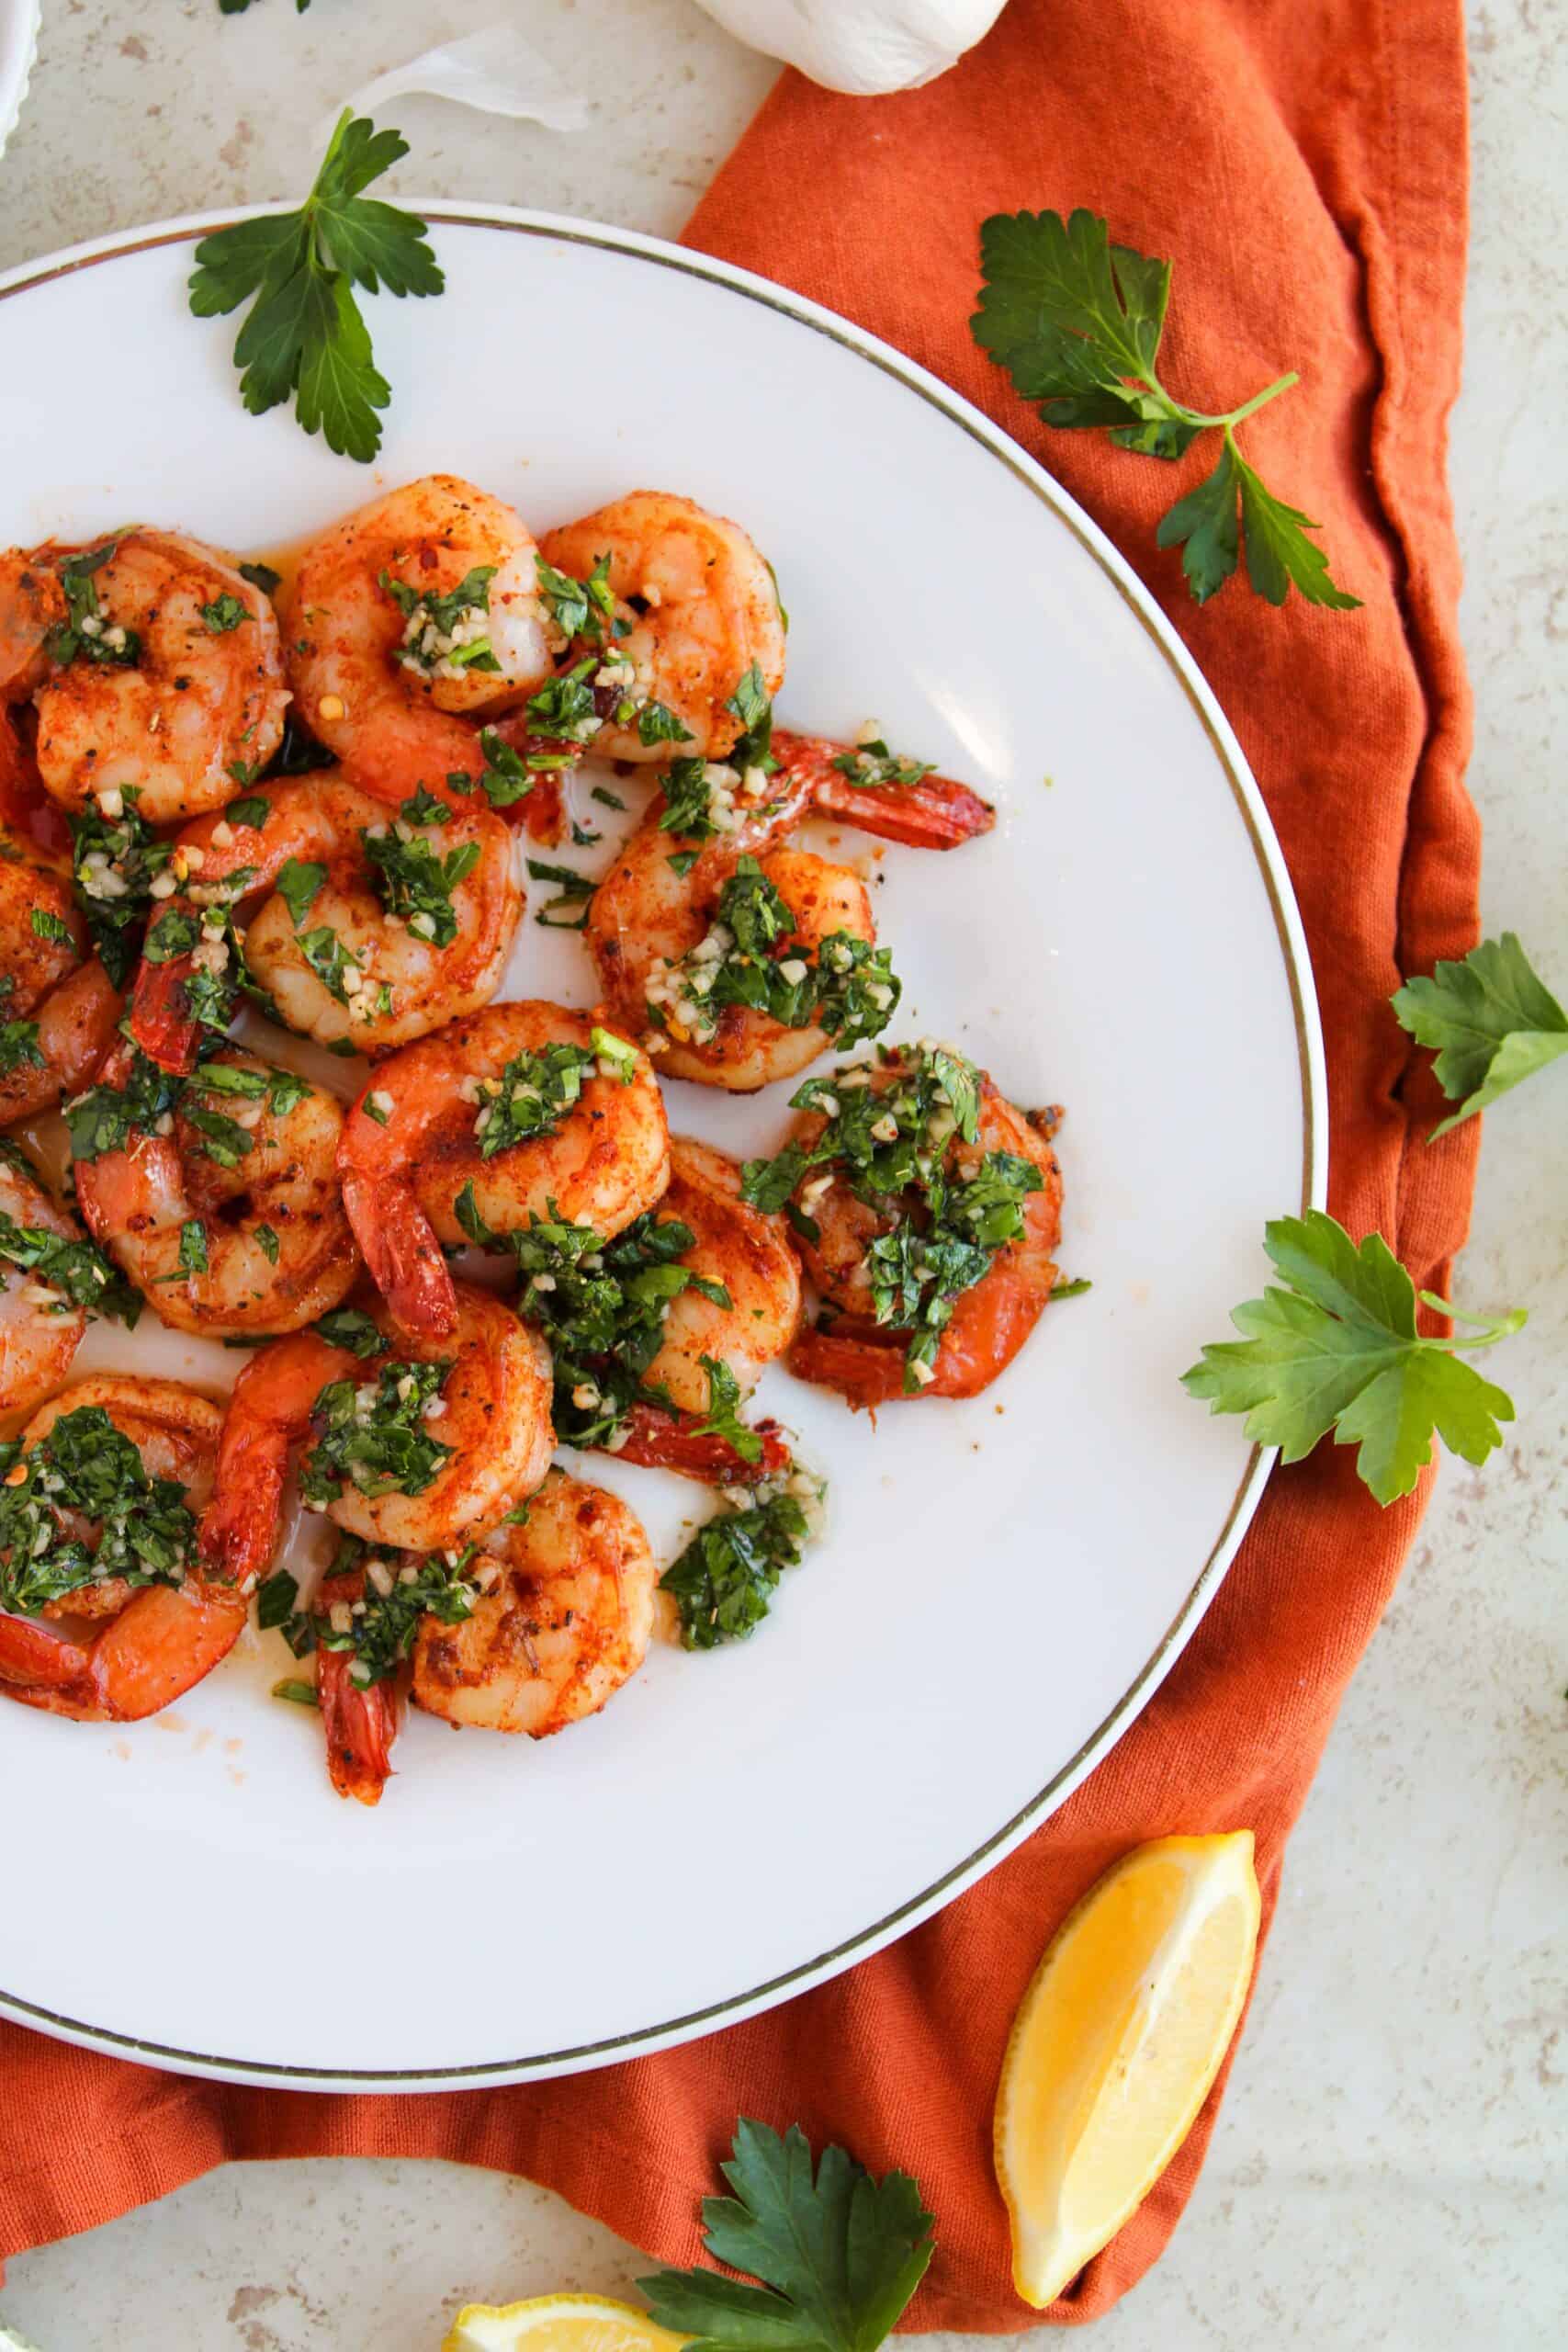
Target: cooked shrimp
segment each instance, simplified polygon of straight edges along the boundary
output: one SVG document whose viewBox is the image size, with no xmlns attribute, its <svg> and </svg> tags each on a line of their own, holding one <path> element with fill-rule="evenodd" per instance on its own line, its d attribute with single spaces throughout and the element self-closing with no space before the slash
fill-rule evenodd
<svg viewBox="0 0 1568 2352">
<path fill-rule="evenodd" d="M 38 1237 L 52 1237 L 66 1247 L 82 1242 L 80 1230 L 31 1174 L 19 1153 L 0 1155 L 0 1415 L 28 1411 L 62 1383 L 86 1328 L 87 1308 L 49 1280 L 31 1245 Z M 17 1246 L 21 1258 L 11 1255 L 10 1244 Z"/>
<path fill-rule="evenodd" d="M 552 673 L 548 617 L 538 590 L 536 544 L 513 508 L 455 476 L 423 478 L 384 495 L 328 531 L 306 551 L 284 617 L 290 678 L 308 726 L 342 761 L 352 780 L 384 801 L 400 802 L 422 786 L 440 796 L 453 773 L 476 782 L 485 764 L 478 745 L 478 721 L 484 714 L 514 705 Z"/>
<path fill-rule="evenodd" d="M 448 1338 L 435 1341 L 400 1324 L 382 1307 L 373 1313 L 385 1350 L 367 1359 L 312 1332 L 296 1334 L 259 1351 L 239 1374 L 224 1424 L 217 1499 L 202 1522 L 201 1553 L 213 1568 L 247 1580 L 265 1569 L 275 1549 L 290 1449 L 315 1432 L 302 1476 L 306 1498 L 365 1541 L 406 1551 L 441 1551 L 481 1533 L 540 1483 L 554 1448 L 548 1352 L 502 1300 L 464 1284 L 456 1291 L 456 1325 Z"/>
<path fill-rule="evenodd" d="M 170 823 L 220 805 L 232 795 L 232 763 L 263 766 L 279 743 L 287 702 L 276 618 L 269 600 L 220 553 L 182 536 L 137 528 L 90 550 L 46 548 L 9 558 L 0 575 L 0 663 L 34 699 L 38 720 L 37 759 L 44 786 L 64 808 L 80 810 L 93 801 L 117 816 L 126 789 L 139 792 L 139 813 L 151 823 Z M 39 573 L 53 571 L 62 601 L 38 587 Z M 29 628 L 39 633 L 30 662 L 20 660 Z"/>
<path fill-rule="evenodd" d="M 9 1475 L 6 1500 L 7 1549 L 0 1561 L 0 1589 L 15 1593 L 25 1569 L 39 1589 L 49 1580 L 62 1589 L 28 1613 L 0 1614 L 0 1690 L 26 1704 L 83 1720 L 129 1722 L 154 1713 L 195 1685 L 228 1654 L 244 1623 L 249 1601 L 239 1586 L 203 1576 L 197 1556 L 197 1512 L 209 1498 L 222 1419 L 220 1408 L 180 1383 L 103 1376 L 76 1385 L 36 1414 L 22 1434 L 23 1458 Z M 63 1618 L 66 1631 L 40 1620 Z"/>
<path fill-rule="evenodd" d="M 981 1393 L 1013 1359 L 1039 1320 L 1055 1283 L 1063 1184 L 1050 1140 L 1055 1114 L 1025 1115 L 1001 1095 L 989 1077 L 942 1050 L 921 1046 L 873 1069 L 840 1070 L 811 1086 L 820 1107 L 807 1109 L 795 1140 L 807 1154 L 838 1138 L 849 1141 L 848 1153 L 809 1162 L 794 1194 L 802 1222 L 794 1227 L 807 1272 L 821 1295 L 827 1319 L 801 1335 L 789 1354 L 790 1369 L 803 1378 L 837 1389 L 856 1406 L 876 1406 L 910 1394 L 967 1398 Z M 932 1170 L 944 1180 L 945 1238 L 983 1244 L 988 1261 L 976 1279 L 971 1260 L 961 1288 L 919 1246 L 932 1223 Z M 874 1156 L 913 1137 L 918 1153 L 911 1182 L 893 1185 Z M 871 1261 L 872 1245 L 897 1234 L 908 1242 L 908 1262 L 894 1271 Z M 953 1070 L 966 1074 L 975 1100 L 970 1116 L 945 1080 Z M 866 1091 L 886 1108 L 871 1125 L 857 1114 L 861 1094 Z M 1004 1243 L 987 1241 L 993 1218 L 1013 1233 Z M 885 1288 L 882 1312 L 873 1282 Z"/>
<path fill-rule="evenodd" d="M 20 838 L 0 830 L 0 1125 L 36 1115 L 88 1082 L 113 1037 L 122 1001 L 89 945 L 86 923 L 73 902 L 69 875 Z M 0 748 L 9 724 L 0 713 Z"/>
<path fill-rule="evenodd" d="M 244 933 L 245 961 L 286 1026 L 329 1046 L 345 1039 L 365 1053 L 404 1045 L 487 1004 L 499 986 L 523 907 L 511 831 L 484 804 L 446 811 L 432 799 L 429 808 L 446 821 L 415 823 L 333 775 L 257 787 L 237 804 L 252 820 L 236 822 L 231 814 L 202 819 L 181 832 L 175 845 L 174 873 L 185 869 L 193 900 L 255 907 Z M 132 1035 L 164 1068 L 192 1069 L 201 1029 L 186 1012 L 181 986 L 193 960 L 186 955 L 140 967 L 132 1012 Z"/>
<path fill-rule="evenodd" d="M 0 702 L 15 704 L 29 697 L 49 672 L 48 640 L 52 631 L 65 624 L 68 609 L 64 592 L 47 548 L 35 553 L 20 548 L 0 549 Z"/>
<path fill-rule="evenodd" d="M 637 703 L 656 699 L 685 727 L 686 741 L 680 749 L 720 760 L 742 733 L 743 721 L 728 706 L 748 672 L 755 668 L 765 696 L 776 695 L 784 671 L 784 629 L 775 582 L 766 561 L 742 528 L 675 494 L 640 490 L 546 534 L 540 544 L 546 561 L 570 576 L 587 582 L 602 560 L 626 635 L 604 645 L 602 629 L 592 640 Z M 637 724 L 609 718 L 593 737 L 595 753 L 638 763 L 669 758 L 669 741 L 646 741 Z"/>
<path fill-rule="evenodd" d="M 412 1694 L 414 1704 L 456 1724 L 545 1737 L 597 1712 L 643 1664 L 652 1630 L 657 1572 L 646 1532 L 630 1510 L 614 1495 L 553 1470 L 528 1502 L 525 1523 L 502 1528 L 486 1542 L 475 1565 L 477 1580 L 485 1585 L 493 1563 L 500 1569 L 466 1620 L 454 1625 L 427 1615 L 422 1620 L 414 1648 Z"/>
<path fill-rule="evenodd" d="M 125 1148 L 75 1162 L 76 1193 L 88 1227 L 164 1322 L 178 1329 L 216 1338 L 296 1331 L 344 1300 L 359 1274 L 359 1258 L 338 1193 L 334 1161 L 344 1118 L 336 1098 L 237 1048 L 226 1048 L 208 1061 L 151 1132 L 132 1130 Z M 133 1065 L 134 1047 L 118 1043 L 100 1074 L 104 1086 L 121 1089 Z"/>
<path fill-rule="evenodd" d="M 876 929 L 868 890 L 853 870 L 782 842 L 808 806 L 809 786 L 710 765 L 681 805 L 661 801 L 625 844 L 590 902 L 586 936 L 612 1015 L 659 1055 L 664 1073 L 742 1092 L 795 1076 L 840 1037 L 845 1042 L 874 1034 L 891 1015 L 898 992 L 884 958 L 872 956 Z M 681 855 L 673 844 L 688 838 L 703 845 Z M 671 819 L 690 824 L 690 832 L 675 831 Z"/>
<path fill-rule="evenodd" d="M 660 1205 L 660 1221 L 679 1220 L 694 1237 L 675 1262 L 701 1280 L 677 1293 L 665 1307 L 661 1342 L 641 1375 L 643 1389 L 662 1391 L 671 1409 L 642 1399 L 633 1405 L 611 1445 L 622 1458 L 713 1480 L 736 1481 L 788 1466 L 790 1453 L 773 1423 L 757 1425 L 760 1463 L 748 1464 L 723 1436 L 700 1430 L 713 1403 L 711 1364 L 722 1364 L 733 1377 L 743 1400 L 770 1363 L 784 1354 L 796 1336 L 802 1309 L 798 1269 L 782 1216 L 763 1215 L 741 1200 L 739 1170 L 734 1161 L 706 1145 L 671 1137 L 670 1184 Z"/>
<path fill-rule="evenodd" d="M 659 1199 L 669 1179 L 668 1135 L 660 1094 L 647 1057 L 583 1014 L 538 1000 L 497 1004 L 380 1063 L 371 1073 L 348 1116 L 337 1161 L 344 1203 L 372 1275 L 401 1321 L 431 1334 L 453 1329 L 456 1295 L 441 1246 L 521 1230 L 538 1219 L 555 1216 L 612 1237 Z"/>
</svg>

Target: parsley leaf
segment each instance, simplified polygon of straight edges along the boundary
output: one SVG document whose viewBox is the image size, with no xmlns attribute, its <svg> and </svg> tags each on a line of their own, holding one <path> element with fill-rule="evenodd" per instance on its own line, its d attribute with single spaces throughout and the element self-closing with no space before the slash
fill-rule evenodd
<svg viewBox="0 0 1568 2352">
<path fill-rule="evenodd" d="M 297 932 L 317 894 L 327 878 L 327 868 L 323 863 L 299 860 L 290 856 L 278 872 L 275 886 L 276 891 L 284 900 Z"/>
<path fill-rule="evenodd" d="M 713 2259 L 765 2282 L 756 2287 L 713 2269 L 664 2270 L 637 2281 L 659 2324 L 694 2338 L 690 2352 L 873 2352 L 892 2331 L 924 2275 L 933 2253 L 931 2219 L 915 2178 L 897 2169 L 877 2181 L 836 2145 L 825 2149 L 814 2178 L 811 2149 L 797 2126 L 784 2135 L 742 2118 L 724 2175 L 736 2195 L 704 2200 L 705 2247 Z"/>
<path fill-rule="evenodd" d="M 226 634 L 235 629 L 251 616 L 244 604 L 231 593 L 225 591 L 215 601 L 200 605 L 201 616 L 208 629 L 214 634 Z"/>
<path fill-rule="evenodd" d="M 381 443 L 378 412 L 388 407 L 391 389 L 375 368 L 370 337 L 351 288 L 419 297 L 439 295 L 445 284 L 422 220 L 386 203 L 364 198 L 362 191 L 410 151 L 401 135 L 344 110 L 310 194 L 298 211 L 234 223 L 204 238 L 197 247 L 188 303 L 197 317 L 226 315 L 254 296 L 233 348 L 244 406 L 257 414 L 295 396 L 297 419 L 308 434 L 321 430 L 333 451 L 369 463 Z"/>
<path fill-rule="evenodd" d="M 1220 459 L 1211 476 L 1169 510 L 1156 534 L 1159 547 L 1183 546 L 1183 570 L 1196 601 L 1205 602 L 1236 570 L 1239 538 L 1244 533 L 1248 577 L 1255 593 L 1279 606 L 1293 584 L 1306 601 L 1337 611 L 1359 605 L 1332 582 L 1324 550 L 1306 535 L 1320 526 L 1267 489 L 1236 445 L 1235 426 L 1300 380 L 1292 370 L 1228 413 L 1202 414 L 1174 400 L 1155 372 L 1169 293 L 1170 264 L 1111 243 L 1107 221 L 1080 208 L 1066 220 L 1053 211 L 991 216 L 981 227 L 983 286 L 970 328 L 977 344 L 1008 371 L 1018 392 L 1038 403 L 1042 422 L 1057 430 L 1106 428 L 1117 446 L 1167 461 L 1179 460 L 1205 430 L 1223 434 Z"/>
<path fill-rule="evenodd" d="M 741 1393 L 736 1376 L 727 1364 L 704 1353 L 699 1360 L 708 1380 L 708 1414 L 694 1427 L 694 1435 L 713 1434 L 724 1440 L 743 1461 L 754 1464 L 760 1461 L 762 1450 L 761 1438 L 740 1419 Z"/>
<path fill-rule="evenodd" d="M 1483 942 L 1461 962 L 1438 962 L 1432 977 L 1407 980 L 1391 999 L 1395 1016 L 1419 1044 L 1436 1049 L 1435 1073 L 1446 1095 L 1461 1106 L 1433 1128 L 1427 1141 L 1435 1140 L 1568 1051 L 1568 1016 L 1534 972 L 1516 934 L 1505 933 L 1500 940 Z"/>
<path fill-rule="evenodd" d="M 1417 1336 L 1414 1283 L 1378 1234 L 1357 1246 L 1337 1220 L 1314 1209 L 1303 1218 L 1284 1217 L 1266 1227 L 1265 1249 L 1285 1283 L 1232 1311 L 1242 1340 L 1204 1346 L 1201 1362 L 1182 1376 L 1190 1394 L 1210 1400 L 1212 1411 L 1247 1414 L 1246 1433 L 1260 1444 L 1279 1446 L 1284 1462 L 1301 1460 L 1332 1429 L 1337 1442 L 1358 1444 L 1358 1473 L 1382 1505 L 1410 1492 L 1431 1456 L 1434 1431 L 1463 1459 L 1478 1464 L 1502 1442 L 1498 1423 L 1514 1419 L 1513 1401 L 1461 1358 L 1458 1351 L 1492 1345 L 1523 1328 L 1524 1309 L 1493 1319 L 1468 1316 L 1425 1292 L 1422 1303 L 1473 1327 L 1471 1336 L 1442 1340 Z"/>
</svg>

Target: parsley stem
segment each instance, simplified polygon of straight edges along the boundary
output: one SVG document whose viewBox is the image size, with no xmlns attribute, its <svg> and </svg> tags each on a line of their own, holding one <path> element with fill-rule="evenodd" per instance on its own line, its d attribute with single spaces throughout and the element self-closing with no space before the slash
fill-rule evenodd
<svg viewBox="0 0 1568 2352">
<path fill-rule="evenodd" d="M 1423 1291 L 1419 1295 L 1423 1304 L 1451 1320 L 1478 1327 L 1471 1336 L 1455 1331 L 1448 1340 L 1427 1340 L 1425 1344 L 1453 1351 L 1488 1347 L 1516 1335 L 1528 1321 L 1528 1310 L 1515 1308 L 1497 1318 L 1474 1316 L 1456 1307 L 1435 1294 Z"/>
<path fill-rule="evenodd" d="M 1280 394 L 1295 386 L 1300 380 L 1299 371 L 1292 370 L 1279 378 L 1247 401 L 1230 412 L 1217 414 L 1202 414 L 1184 409 L 1179 412 L 1186 422 L 1197 427 L 1222 427 L 1228 430 L 1254 413 Z"/>
</svg>

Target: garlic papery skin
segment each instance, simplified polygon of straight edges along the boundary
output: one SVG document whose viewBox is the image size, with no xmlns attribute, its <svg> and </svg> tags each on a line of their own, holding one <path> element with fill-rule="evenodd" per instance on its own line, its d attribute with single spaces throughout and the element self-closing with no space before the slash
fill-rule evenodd
<svg viewBox="0 0 1568 2352">
<path fill-rule="evenodd" d="M 742 42 L 793 65 L 822 86 L 849 95 L 875 96 L 918 87 L 942 74 L 988 31 L 999 15 L 1004 0 L 698 0 L 707 13 Z"/>
</svg>

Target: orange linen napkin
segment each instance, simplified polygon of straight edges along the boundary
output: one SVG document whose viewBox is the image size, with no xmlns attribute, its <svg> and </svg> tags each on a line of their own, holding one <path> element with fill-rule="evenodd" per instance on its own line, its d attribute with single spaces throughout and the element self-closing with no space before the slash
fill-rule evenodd
<svg viewBox="0 0 1568 2352">
<path fill-rule="evenodd" d="M 1464 252 L 1466 121 L 1459 0 L 1012 0 L 989 39 L 927 90 L 873 102 L 836 98 L 786 74 L 694 219 L 691 240 L 802 289 L 877 331 L 986 406 L 1059 474 L 1160 594 L 1239 730 L 1283 839 L 1312 944 L 1331 1060 L 1333 1206 L 1356 1234 L 1381 1228 L 1424 1284 L 1440 1289 L 1465 1228 L 1476 1128 L 1427 1148 L 1434 1091 L 1385 1006 L 1397 979 L 1474 943 L 1478 828 L 1461 787 L 1469 711 L 1454 624 L 1459 572 L 1444 478 L 1445 416 L 1457 382 Z M 1134 1842 L 1167 1832 L 1255 1827 L 1266 1900 L 1346 1683 L 1392 1591 L 1420 1503 L 1379 1511 L 1339 1450 L 1277 1476 L 1239 1558 L 1179 1665 L 1121 1745 L 1044 1828 L 941 1917 L 825 1989 L 686 2049 L 554 2085 L 421 2098 L 316 2098 L 190 2083 L 0 2028 L 0 2255 L 97 2222 L 227 2158 L 359 2153 L 439 2154 L 507 2168 L 547 2183 L 663 2258 L 697 2256 L 696 2207 L 742 2110 L 915 2172 L 938 2219 L 939 2254 L 910 2316 L 917 2327 L 1010 2330 L 1032 2320 L 1010 2289 L 1007 2232 L 990 2166 L 990 2108 L 1008 2023 L 1047 1936 L 1091 1879 Z M 1236 582 L 1200 612 L 1153 537 L 1159 508 L 1209 464 L 1197 453 L 1175 472 L 1084 435 L 1047 435 L 969 340 L 979 219 L 993 210 L 1082 205 L 1109 215 L 1117 238 L 1176 262 L 1168 378 L 1197 407 L 1223 409 L 1293 365 L 1304 380 L 1250 426 L 1247 444 L 1269 483 L 1324 523 L 1337 578 L 1366 601 L 1359 614 L 1268 609 Z M 1146 2205 L 1053 2311 L 1068 2321 L 1102 2312 L 1156 2257 L 1192 2188 L 1214 2119 L 1214 2099 Z"/>
</svg>

